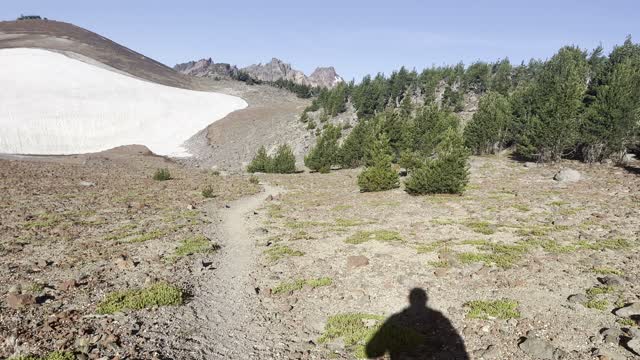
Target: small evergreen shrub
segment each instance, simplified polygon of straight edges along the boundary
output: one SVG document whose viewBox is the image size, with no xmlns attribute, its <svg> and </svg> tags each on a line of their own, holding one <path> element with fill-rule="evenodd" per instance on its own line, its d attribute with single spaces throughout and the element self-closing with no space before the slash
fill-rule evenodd
<svg viewBox="0 0 640 360">
<path fill-rule="evenodd" d="M 369 152 L 370 165 L 358 176 L 358 183 L 361 192 L 368 192 L 383 191 L 393 189 L 399 187 L 399 176 L 397 172 L 392 169 L 392 160 L 391 149 L 388 138 L 383 132 L 373 144 Z"/>
<path fill-rule="evenodd" d="M 207 185 L 202 191 L 202 193 L 203 197 L 207 198 L 211 198 L 215 197 L 215 193 L 213 188 L 211 185 Z"/>
<path fill-rule="evenodd" d="M 292 173 L 296 171 L 295 162 L 295 157 L 292 150 L 288 145 L 284 144 L 279 147 L 274 157 L 268 155 L 264 146 L 260 147 L 256 155 L 247 168 L 247 171 L 251 173 L 259 172 L 268 173 L 280 173 L 284 174 L 288 173 Z"/>
<path fill-rule="evenodd" d="M 163 168 L 161 169 L 157 169 L 154 174 L 153 177 L 154 180 L 161 181 L 171 180 L 171 175 L 169 169 L 167 168 Z"/>
<path fill-rule="evenodd" d="M 338 163 L 338 157 L 339 153 L 338 140 L 341 135 L 341 129 L 333 125 L 328 125 L 324 130 L 318 139 L 316 145 L 307 155 L 304 160 L 305 164 L 309 169 L 323 173 L 329 172 L 331 166 Z"/>
<path fill-rule="evenodd" d="M 406 184 L 406 191 L 411 194 L 415 195 L 432 194 L 458 194 L 463 192 L 465 187 L 468 182 L 468 165 L 467 163 L 469 154 L 462 142 L 462 138 L 456 129 L 449 129 L 444 138 L 436 150 L 437 158 L 427 161 L 426 163 L 415 169 Z"/>
</svg>

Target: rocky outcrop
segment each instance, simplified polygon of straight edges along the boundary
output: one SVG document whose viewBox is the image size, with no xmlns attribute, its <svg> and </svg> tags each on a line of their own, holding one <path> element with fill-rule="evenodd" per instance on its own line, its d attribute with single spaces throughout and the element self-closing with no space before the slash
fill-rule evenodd
<svg viewBox="0 0 640 360">
<path fill-rule="evenodd" d="M 316 86 L 330 88 L 332 88 L 336 86 L 340 83 L 344 81 L 337 73 L 333 67 L 319 67 L 308 77 L 308 81 Z"/>
<path fill-rule="evenodd" d="M 276 81 L 280 79 L 292 81 L 296 83 L 310 86 L 332 88 L 344 81 L 337 73 L 333 67 L 319 67 L 308 77 L 301 71 L 293 69 L 290 64 L 285 63 L 277 58 L 273 58 L 269 63 L 263 64 L 255 64 L 241 69 L 255 79 L 268 82 Z"/>
<path fill-rule="evenodd" d="M 183 74 L 198 77 L 221 78 L 235 78 L 239 71 L 236 66 L 225 63 L 214 63 L 210 57 L 209 59 L 203 59 L 175 65 L 173 69 Z"/>
</svg>

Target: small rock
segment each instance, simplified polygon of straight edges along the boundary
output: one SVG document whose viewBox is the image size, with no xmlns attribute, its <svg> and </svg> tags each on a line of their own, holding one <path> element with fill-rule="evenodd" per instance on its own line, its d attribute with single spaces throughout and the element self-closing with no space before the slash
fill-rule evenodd
<svg viewBox="0 0 640 360">
<path fill-rule="evenodd" d="M 63 281 L 58 287 L 60 290 L 67 291 L 76 287 L 77 285 L 77 284 L 76 280 L 73 279 L 70 279 Z"/>
<path fill-rule="evenodd" d="M 500 359 L 499 352 L 497 348 L 493 345 L 489 345 L 485 350 L 481 350 L 479 353 L 479 358 L 487 360 L 494 360 Z"/>
<path fill-rule="evenodd" d="M 610 328 L 605 330 L 600 334 L 603 336 L 603 340 L 605 343 L 614 344 L 619 344 L 620 338 L 623 334 L 621 330 L 613 328 Z"/>
<path fill-rule="evenodd" d="M 595 349 L 592 353 L 593 356 L 598 357 L 599 360 L 625 360 L 628 358 L 625 356 L 623 356 L 616 353 L 610 350 L 601 348 L 597 348 L 599 349 Z"/>
<path fill-rule="evenodd" d="M 618 309 L 613 313 L 616 315 L 622 317 L 630 317 L 636 315 L 640 315 L 640 302 L 636 302 L 619 309 Z"/>
<path fill-rule="evenodd" d="M 367 257 L 360 255 L 356 255 L 358 256 L 349 256 L 347 259 L 347 267 L 350 268 L 356 268 L 364 266 L 366 266 L 369 264 L 369 260 Z"/>
<path fill-rule="evenodd" d="M 403 168 L 400 168 L 398 172 L 398 175 L 401 177 L 405 177 L 409 174 L 408 173 L 407 169 Z"/>
<path fill-rule="evenodd" d="M 123 270 L 128 270 L 132 269 L 136 267 L 136 263 L 127 256 L 123 254 L 119 256 L 114 260 L 114 264 L 120 269 Z"/>
<path fill-rule="evenodd" d="M 567 168 L 560 170 L 559 172 L 555 174 L 553 179 L 560 182 L 573 182 L 581 180 L 582 176 L 579 172 L 573 169 Z"/>
<path fill-rule="evenodd" d="M 528 337 L 518 345 L 521 350 L 530 356 L 534 359 L 540 359 L 553 360 L 554 356 L 554 348 L 549 342 L 536 337 Z"/>
<path fill-rule="evenodd" d="M 537 164 L 533 162 L 525 162 L 524 165 L 524 167 L 528 168 L 532 168 L 537 166 Z"/>
<path fill-rule="evenodd" d="M 640 338 L 634 338 L 627 342 L 626 346 L 631 350 L 637 355 L 640 355 Z"/>
<path fill-rule="evenodd" d="M 192 210 L 196 209 L 195 205 L 191 204 L 188 204 L 186 208 L 188 209 L 186 210 Z"/>
<path fill-rule="evenodd" d="M 9 308 L 18 309 L 23 308 L 27 306 L 36 304 L 36 299 L 34 296 L 27 294 L 21 294 L 9 293 L 6 299 L 6 303 Z"/>
<path fill-rule="evenodd" d="M 623 285 L 624 281 L 625 280 L 621 277 L 617 275 L 609 275 L 602 277 L 598 278 L 598 279 L 602 284 L 610 286 L 619 286 Z"/>
<path fill-rule="evenodd" d="M 640 329 L 638 328 L 632 327 L 628 329 L 628 331 L 629 335 L 633 338 L 637 338 L 640 339 Z"/>
<path fill-rule="evenodd" d="M 87 187 L 91 187 L 95 186 L 95 183 L 86 181 L 82 181 L 78 184 L 81 186 Z"/>
<path fill-rule="evenodd" d="M 588 297 L 584 294 L 574 294 L 570 296 L 569 295 L 568 300 L 569 302 L 581 304 L 587 303 L 589 301 Z"/>
</svg>

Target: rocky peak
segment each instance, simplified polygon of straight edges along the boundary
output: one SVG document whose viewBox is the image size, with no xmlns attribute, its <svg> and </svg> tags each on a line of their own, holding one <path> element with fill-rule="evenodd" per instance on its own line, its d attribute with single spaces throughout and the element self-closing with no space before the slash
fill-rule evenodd
<svg viewBox="0 0 640 360">
<path fill-rule="evenodd" d="M 314 72 L 308 77 L 309 81 L 313 83 L 317 86 L 323 87 L 332 88 L 338 85 L 339 83 L 344 82 L 343 78 L 338 75 L 333 66 L 329 67 L 320 67 L 316 68 Z"/>
<path fill-rule="evenodd" d="M 188 75 L 199 77 L 213 77 L 230 78 L 236 76 L 238 72 L 237 67 L 226 63 L 214 63 L 212 59 L 208 58 L 175 65 L 174 69 L 179 72 Z"/>
</svg>

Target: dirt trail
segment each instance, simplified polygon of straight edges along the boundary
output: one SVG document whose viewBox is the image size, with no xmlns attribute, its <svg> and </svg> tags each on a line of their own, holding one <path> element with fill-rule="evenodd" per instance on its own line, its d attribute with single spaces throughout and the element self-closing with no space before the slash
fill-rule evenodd
<svg viewBox="0 0 640 360">
<path fill-rule="evenodd" d="M 217 254 L 218 259 L 211 277 L 204 280 L 190 306 L 196 321 L 189 332 L 189 340 L 196 343 L 190 350 L 192 357 L 205 359 L 220 358 L 245 359 L 250 358 L 273 358 L 288 351 L 282 349 L 283 345 L 278 339 L 278 326 L 265 316 L 251 276 L 260 254 L 250 235 L 250 218 L 267 196 L 278 194 L 279 189 L 267 185 L 264 192 L 235 201 L 222 211 L 222 223 L 210 225 L 211 238 L 221 238 L 222 249 Z M 221 211 L 212 206 L 208 211 L 212 216 Z"/>
</svg>

